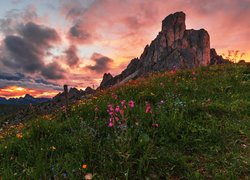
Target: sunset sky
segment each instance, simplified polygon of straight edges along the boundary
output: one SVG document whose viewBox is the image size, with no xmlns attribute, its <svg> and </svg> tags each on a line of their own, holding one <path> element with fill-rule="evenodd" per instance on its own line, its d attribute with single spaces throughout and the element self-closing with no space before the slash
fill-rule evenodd
<svg viewBox="0 0 250 180">
<path fill-rule="evenodd" d="M 66 84 L 83 89 L 88 86 L 98 86 L 105 72 L 109 72 L 114 75 L 120 73 L 133 58 L 140 56 L 145 46 L 153 40 L 161 29 L 161 21 L 168 15 L 177 11 L 182 11 L 186 13 L 186 23 L 187 29 L 206 29 L 210 35 L 210 45 L 216 49 L 219 54 L 225 53 L 229 50 L 238 50 L 245 54 L 242 58 L 250 62 L 250 0 L 52 0 L 1 0 L 0 5 L 0 97 L 18 97 L 28 93 L 36 97 L 51 97 L 62 90 L 62 85 Z"/>
</svg>

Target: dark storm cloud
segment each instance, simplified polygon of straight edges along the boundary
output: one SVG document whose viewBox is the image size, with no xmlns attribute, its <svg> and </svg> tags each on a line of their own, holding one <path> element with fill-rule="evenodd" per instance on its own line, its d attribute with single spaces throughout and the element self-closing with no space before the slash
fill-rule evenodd
<svg viewBox="0 0 250 180">
<path fill-rule="evenodd" d="M 21 80 L 25 78 L 25 75 L 21 73 L 17 73 L 13 74 L 0 72 L 0 79 L 5 80 L 12 80 L 17 81 Z"/>
<path fill-rule="evenodd" d="M 41 69 L 41 73 L 45 78 L 54 80 L 58 79 L 62 79 L 64 78 L 64 74 L 65 72 L 58 63 L 54 62 L 53 62 L 49 64 L 48 64 Z"/>
<path fill-rule="evenodd" d="M 18 31 L 20 36 L 14 35 L 9 35 L 5 37 L 4 41 L 3 41 L 6 49 L 5 56 L 1 55 L 1 60 L 4 65 L 12 69 L 21 70 L 28 73 L 40 73 L 46 78 L 55 80 L 56 79 L 60 79 L 64 78 L 64 70 L 56 63 L 44 64 L 44 58 L 51 46 L 60 41 L 59 36 L 55 30 L 51 28 L 36 24 L 32 22 L 28 22 L 27 24 L 20 26 Z"/>
<path fill-rule="evenodd" d="M 29 88 L 49 89 L 58 90 L 62 90 L 62 87 L 59 85 L 55 83 L 50 82 L 41 78 L 34 79 L 34 78 L 21 73 L 20 73 L 1 72 L 0 73 L 0 88 L 6 88 L 10 86 L 17 86 Z"/>
<path fill-rule="evenodd" d="M 20 35 L 21 35 L 30 42 L 39 46 L 45 46 L 49 47 L 51 43 L 60 41 L 60 38 L 55 29 L 49 28 L 45 26 L 39 25 L 36 24 L 32 22 L 28 22 L 28 23 L 20 27 L 19 31 Z"/>
<path fill-rule="evenodd" d="M 33 73 L 38 70 L 42 67 L 44 66 L 43 59 L 42 61 L 43 52 L 42 50 L 37 48 L 31 43 L 25 39 L 21 37 L 18 36 L 14 36 L 10 35 L 12 36 L 7 36 L 4 40 L 4 41 L 6 48 L 9 52 L 11 57 L 9 59 L 5 59 L 2 63 L 12 68 L 18 67 L 22 69 L 26 72 Z"/>
<path fill-rule="evenodd" d="M 85 67 L 91 70 L 96 72 L 97 73 L 101 73 L 105 72 L 111 68 L 111 66 L 110 68 L 112 62 L 114 61 L 108 57 L 104 56 L 103 55 L 98 53 L 94 53 L 91 58 L 91 60 L 95 62 L 95 63 L 96 64 L 87 66 Z"/>
<path fill-rule="evenodd" d="M 75 66 L 78 65 L 80 59 L 79 58 L 77 54 L 77 50 L 76 46 L 72 45 L 65 51 L 66 57 L 66 62 L 71 68 L 71 66 Z"/>
</svg>

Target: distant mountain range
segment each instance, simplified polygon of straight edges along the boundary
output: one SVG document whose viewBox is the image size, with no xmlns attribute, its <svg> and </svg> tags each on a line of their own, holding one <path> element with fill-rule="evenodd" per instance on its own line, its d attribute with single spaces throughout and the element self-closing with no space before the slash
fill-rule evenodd
<svg viewBox="0 0 250 180">
<path fill-rule="evenodd" d="M 51 100 L 48 98 L 35 98 L 32 96 L 28 94 L 27 93 L 24 97 L 16 98 L 12 98 L 8 99 L 1 97 L 0 98 L 0 104 L 4 104 L 19 105 L 32 104 L 36 104 L 46 102 Z"/>
</svg>

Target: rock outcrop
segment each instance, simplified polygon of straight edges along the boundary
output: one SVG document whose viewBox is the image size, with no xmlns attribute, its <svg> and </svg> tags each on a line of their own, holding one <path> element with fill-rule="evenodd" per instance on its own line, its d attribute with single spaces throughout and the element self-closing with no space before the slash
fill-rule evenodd
<svg viewBox="0 0 250 180">
<path fill-rule="evenodd" d="M 137 58 L 132 60 L 124 71 L 119 75 L 114 77 L 110 74 L 104 74 L 104 78 L 100 85 L 100 88 L 105 88 L 116 84 L 123 83 L 131 79 L 133 79 L 151 72 L 170 70 L 174 68 L 178 69 L 191 68 L 201 66 L 206 66 L 210 64 L 210 39 L 209 35 L 207 31 L 203 29 L 197 30 L 186 30 L 185 19 L 186 15 L 182 12 L 177 12 L 166 17 L 162 22 L 162 28 L 158 35 L 151 43 L 145 47 L 143 52 L 139 59 Z"/>
<path fill-rule="evenodd" d="M 68 97 L 70 101 L 80 100 L 81 98 L 87 96 L 85 95 L 91 94 L 95 92 L 95 90 L 90 87 L 88 87 L 84 90 L 79 90 L 76 88 L 70 88 L 69 92 L 68 93 Z M 65 99 L 65 97 L 64 92 L 62 92 L 58 93 L 54 98 L 53 96 L 52 102 L 59 103 L 64 103 Z"/>
<path fill-rule="evenodd" d="M 210 54 L 211 60 L 210 61 L 210 65 L 218 64 L 231 63 L 229 60 L 225 59 L 221 56 L 217 54 L 216 50 L 213 48 L 210 49 Z"/>
</svg>

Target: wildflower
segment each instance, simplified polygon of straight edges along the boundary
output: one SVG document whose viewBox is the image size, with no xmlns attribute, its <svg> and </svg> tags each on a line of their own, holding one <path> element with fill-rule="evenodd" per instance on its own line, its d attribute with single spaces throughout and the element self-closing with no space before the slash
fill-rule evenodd
<svg viewBox="0 0 250 180">
<path fill-rule="evenodd" d="M 68 176 L 67 172 L 63 172 L 62 174 L 64 178 L 68 177 Z"/>
<path fill-rule="evenodd" d="M 129 104 L 130 108 L 133 108 L 134 106 L 134 101 L 131 100 L 130 102 L 129 100 Z"/>
<path fill-rule="evenodd" d="M 56 148 L 55 146 L 51 146 L 51 148 L 53 151 L 57 149 Z"/>
<path fill-rule="evenodd" d="M 95 108 L 95 112 L 98 112 L 99 110 L 97 105 Z"/>
<path fill-rule="evenodd" d="M 82 169 L 86 169 L 87 168 L 87 164 L 83 164 L 82 167 Z"/>
<path fill-rule="evenodd" d="M 20 139 L 24 137 L 23 136 L 22 133 L 18 133 L 17 135 L 16 133 L 16 137 Z"/>
<path fill-rule="evenodd" d="M 92 180 L 93 176 L 91 173 L 89 173 L 85 175 L 85 179 L 88 180 Z"/>
<path fill-rule="evenodd" d="M 152 123 L 152 127 L 158 128 L 159 124 L 158 126 L 158 123 L 154 123 L 153 125 Z"/>
<path fill-rule="evenodd" d="M 112 97 L 113 99 L 117 99 L 118 96 L 114 93 L 112 93 Z"/>
<path fill-rule="evenodd" d="M 195 77 L 192 79 L 195 81 L 198 79 Z"/>
<path fill-rule="evenodd" d="M 106 111 L 110 114 L 108 115 L 113 115 L 114 113 L 114 109 L 112 105 L 110 103 L 108 106 L 108 110 Z"/>
<path fill-rule="evenodd" d="M 147 101 L 146 103 L 146 113 L 151 113 L 151 107 L 149 103 Z"/>
<path fill-rule="evenodd" d="M 192 71 L 192 75 L 194 76 L 195 75 L 195 71 Z"/>
<path fill-rule="evenodd" d="M 120 107 L 118 106 L 116 106 L 115 110 L 116 112 L 120 112 Z"/>
<path fill-rule="evenodd" d="M 122 100 L 121 103 L 122 106 L 124 106 L 126 101 L 124 100 Z"/>
<path fill-rule="evenodd" d="M 112 121 L 110 121 L 108 126 L 111 127 L 115 126 L 114 125 Z"/>
<path fill-rule="evenodd" d="M 114 118 L 116 119 L 114 120 L 119 121 L 119 118 L 117 117 Z"/>
</svg>

